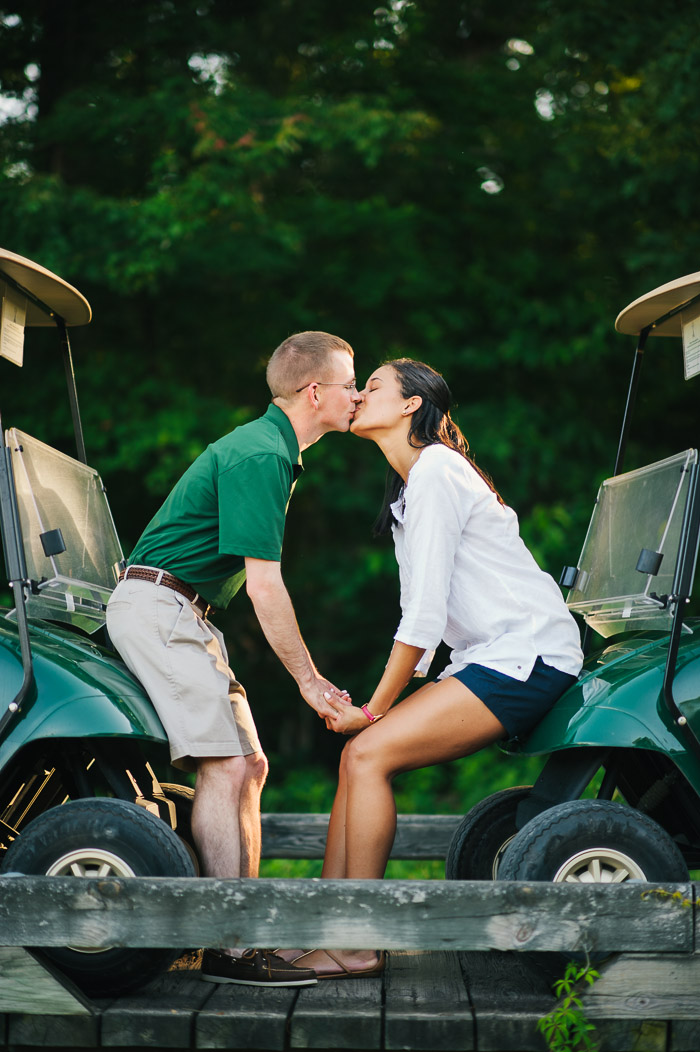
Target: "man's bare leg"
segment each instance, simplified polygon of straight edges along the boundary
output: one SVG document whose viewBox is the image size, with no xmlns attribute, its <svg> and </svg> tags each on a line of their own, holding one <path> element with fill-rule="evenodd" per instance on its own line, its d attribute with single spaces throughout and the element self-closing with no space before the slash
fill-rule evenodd
<svg viewBox="0 0 700 1052">
<path fill-rule="evenodd" d="M 259 873 L 261 846 L 261 830 L 260 803 L 261 793 L 267 776 L 268 766 L 266 758 L 260 751 L 245 757 L 246 765 L 245 779 L 240 793 L 239 814 L 240 848 L 240 875 L 244 877 L 257 877 Z"/>
<path fill-rule="evenodd" d="M 245 757 L 202 758 L 198 762 L 192 818 L 192 830 L 205 876 L 228 878 L 240 876 L 241 857 L 239 812 L 241 791 L 245 780 Z"/>
<path fill-rule="evenodd" d="M 192 819 L 192 831 L 205 875 L 222 878 L 258 875 L 261 837 L 260 822 L 260 796 L 267 772 L 267 762 L 263 753 L 259 752 L 246 757 L 202 758 L 198 764 Z M 227 952 L 238 957 L 242 950 L 229 948 Z"/>
</svg>

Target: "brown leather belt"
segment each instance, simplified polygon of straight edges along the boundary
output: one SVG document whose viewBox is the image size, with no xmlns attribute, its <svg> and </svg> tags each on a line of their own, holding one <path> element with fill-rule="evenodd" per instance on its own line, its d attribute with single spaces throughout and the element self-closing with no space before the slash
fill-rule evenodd
<svg viewBox="0 0 700 1052">
<path fill-rule="evenodd" d="M 204 619 L 214 613 L 214 608 L 190 586 L 173 575 L 167 572 L 138 566 L 129 566 L 124 570 L 120 571 L 119 580 L 131 579 L 144 580 L 158 585 L 162 585 L 184 596 Z"/>
</svg>

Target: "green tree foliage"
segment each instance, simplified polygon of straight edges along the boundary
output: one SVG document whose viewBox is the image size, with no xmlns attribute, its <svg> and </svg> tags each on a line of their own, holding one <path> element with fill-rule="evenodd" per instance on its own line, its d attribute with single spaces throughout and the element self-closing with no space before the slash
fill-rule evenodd
<svg viewBox="0 0 700 1052">
<path fill-rule="evenodd" d="M 1 125 L 0 243 L 55 270 L 83 291 L 94 307 L 94 323 L 72 335 L 90 459 L 104 474 L 127 551 L 173 481 L 210 440 L 265 408 L 264 360 L 286 334 L 311 327 L 335 331 L 354 344 L 359 378 L 386 356 L 420 356 L 445 373 L 476 457 L 521 516 L 524 535 L 541 563 L 554 574 L 578 556 L 598 481 L 611 471 L 632 346 L 612 329 L 617 311 L 648 289 L 698 268 L 696 185 L 699 8 L 690 0 L 565 3 L 561 0 L 507 0 L 497 5 L 455 0 L 322 3 L 317 0 L 105 0 L 27 0 L 0 10 L 0 88 L 7 117 Z M 283 568 L 306 636 L 318 665 L 361 701 L 381 671 L 399 615 L 392 546 L 371 540 L 371 525 L 383 488 L 384 463 L 374 446 L 333 434 L 311 449 L 290 512 Z M 339 745 L 301 705 L 291 683 L 265 645 L 245 597 L 220 622 L 230 638 L 234 667 L 249 688 L 265 740 L 286 764 L 312 752 L 332 760 Z M 653 379 L 644 390 L 630 451 L 630 467 L 691 443 L 696 404 L 674 340 L 652 341 Z M 69 423 L 51 345 L 44 332 L 32 339 L 23 373 L 1 370 L 4 418 L 70 450 Z"/>
</svg>

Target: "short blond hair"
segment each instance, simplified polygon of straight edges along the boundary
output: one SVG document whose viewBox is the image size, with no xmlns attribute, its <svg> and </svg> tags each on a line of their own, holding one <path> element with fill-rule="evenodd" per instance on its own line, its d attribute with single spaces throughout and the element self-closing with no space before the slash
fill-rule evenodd
<svg viewBox="0 0 700 1052">
<path fill-rule="evenodd" d="M 354 357 L 353 349 L 346 341 L 334 335 L 320 331 L 306 331 L 289 336 L 275 350 L 269 360 L 266 372 L 266 380 L 273 398 L 290 398 L 306 383 L 322 380 L 328 375 L 329 360 L 332 354 L 337 351 L 345 352 Z"/>
</svg>

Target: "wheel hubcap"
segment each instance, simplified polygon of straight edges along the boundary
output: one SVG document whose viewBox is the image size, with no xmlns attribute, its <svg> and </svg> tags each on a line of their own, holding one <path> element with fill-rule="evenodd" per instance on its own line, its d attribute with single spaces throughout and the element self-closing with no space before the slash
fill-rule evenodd
<svg viewBox="0 0 700 1052">
<path fill-rule="evenodd" d="M 136 876 L 134 870 L 120 857 L 104 849 L 98 848 L 81 848 L 81 849 L 67 853 L 55 861 L 45 873 L 49 876 L 64 876 L 84 878 L 97 878 L 101 879 L 111 877 L 122 878 Z M 68 946 L 69 949 L 84 953 L 102 953 L 113 947 Z"/>
<path fill-rule="evenodd" d="M 579 852 L 565 861 L 554 876 L 553 882 L 584 883 L 620 883 L 630 880 L 647 880 L 646 876 L 640 865 L 622 851 L 599 847 Z"/>
</svg>

